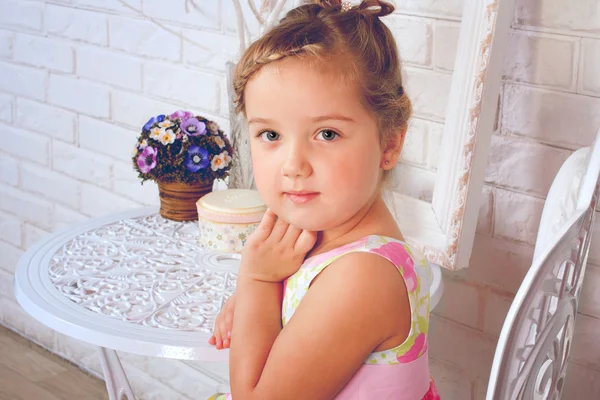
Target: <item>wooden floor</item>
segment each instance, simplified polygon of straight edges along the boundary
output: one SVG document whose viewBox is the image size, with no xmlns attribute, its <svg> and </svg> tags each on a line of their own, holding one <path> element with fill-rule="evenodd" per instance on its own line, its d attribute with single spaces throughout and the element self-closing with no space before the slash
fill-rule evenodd
<svg viewBox="0 0 600 400">
<path fill-rule="evenodd" d="M 84 373 L 81 369 L 0 325 L 0 400 L 103 400 L 108 399 L 104 382 Z"/>
</svg>

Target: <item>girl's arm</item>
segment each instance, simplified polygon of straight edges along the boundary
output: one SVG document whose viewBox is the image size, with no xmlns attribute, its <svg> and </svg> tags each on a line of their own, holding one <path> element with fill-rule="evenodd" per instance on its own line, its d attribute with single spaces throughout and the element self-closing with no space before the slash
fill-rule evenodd
<svg viewBox="0 0 600 400">
<path fill-rule="evenodd" d="M 232 386 L 240 387 L 247 388 L 254 388 L 257 384 L 272 346 L 281 330 L 281 310 L 283 287 L 281 283 L 262 282 L 240 275 L 236 285 L 236 310 L 234 316 L 234 322 L 236 329 L 232 331 L 232 335 L 230 355 L 230 375 L 232 379 Z M 244 395 L 236 395 L 242 399 L 251 398 Z"/>
<path fill-rule="evenodd" d="M 234 316 L 235 336 L 231 343 L 230 359 L 232 396 L 235 400 L 304 399 L 331 399 L 340 391 L 370 353 L 382 342 L 398 333 L 403 327 L 410 328 L 410 312 L 406 288 L 396 267 L 378 255 L 366 253 L 351 253 L 339 259 L 324 270 L 315 281 L 285 328 L 281 329 L 281 306 L 282 288 L 280 284 L 260 282 L 247 277 L 238 282 L 236 312 Z"/>
</svg>

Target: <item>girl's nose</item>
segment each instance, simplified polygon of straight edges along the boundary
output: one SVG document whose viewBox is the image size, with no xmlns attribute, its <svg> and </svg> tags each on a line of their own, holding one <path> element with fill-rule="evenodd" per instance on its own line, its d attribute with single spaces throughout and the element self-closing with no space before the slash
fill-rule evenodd
<svg viewBox="0 0 600 400">
<path fill-rule="evenodd" d="M 308 160 L 306 156 L 306 150 L 296 145 L 297 146 L 292 146 L 286 154 L 285 158 L 282 165 L 282 171 L 283 175 L 289 178 L 293 179 L 301 177 L 307 177 L 312 173 L 312 169 Z"/>
</svg>

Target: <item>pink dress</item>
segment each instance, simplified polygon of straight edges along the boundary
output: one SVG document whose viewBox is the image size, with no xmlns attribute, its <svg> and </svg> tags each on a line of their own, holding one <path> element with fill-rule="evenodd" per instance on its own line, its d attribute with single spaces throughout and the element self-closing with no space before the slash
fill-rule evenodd
<svg viewBox="0 0 600 400">
<path fill-rule="evenodd" d="M 284 327 L 291 318 L 300 302 L 309 289 L 311 281 L 325 268 L 337 259 L 351 252 L 368 252 L 381 255 L 397 267 L 406 285 L 411 311 L 411 329 L 405 342 L 391 349 L 371 353 L 351 379 L 334 399 L 339 400 L 440 400 L 439 395 L 429 372 L 428 357 L 429 291 L 431 280 L 431 271 L 426 260 L 419 252 L 402 241 L 382 236 L 372 235 L 335 249 L 306 259 L 300 269 L 286 281 L 282 309 L 282 323 Z M 231 394 L 216 394 L 208 400 L 231 400 Z"/>
</svg>

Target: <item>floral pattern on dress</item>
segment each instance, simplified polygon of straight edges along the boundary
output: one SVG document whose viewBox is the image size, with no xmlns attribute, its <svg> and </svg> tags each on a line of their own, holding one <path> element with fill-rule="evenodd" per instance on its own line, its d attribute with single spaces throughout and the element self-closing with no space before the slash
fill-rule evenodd
<svg viewBox="0 0 600 400">
<path fill-rule="evenodd" d="M 394 264 L 398 269 L 406 284 L 411 312 L 411 328 L 405 342 L 394 348 L 378 352 L 371 353 L 363 363 L 372 365 L 381 364 L 387 365 L 409 363 L 426 354 L 428 347 L 427 339 L 429 324 L 430 303 L 429 292 L 432 279 L 432 274 L 427 261 L 416 249 L 401 241 L 383 236 L 372 235 L 330 251 L 306 259 L 298 271 L 284 282 L 284 297 L 282 305 L 282 322 L 284 326 L 289 322 L 302 299 L 306 295 L 313 279 L 329 265 L 342 256 L 352 252 L 371 252 L 382 256 Z M 429 390 L 421 400 L 440 400 L 440 396 L 432 378 Z M 231 394 L 218 393 L 212 396 L 207 400 L 232 400 Z"/>
<path fill-rule="evenodd" d="M 378 254 L 392 262 L 398 269 L 405 282 L 408 294 L 411 311 L 411 329 L 405 342 L 394 348 L 372 353 L 365 360 L 364 364 L 389 364 L 408 363 L 417 359 L 426 352 L 428 346 L 427 341 L 429 314 L 429 288 L 431 280 L 431 271 L 425 258 L 418 251 L 402 241 L 378 235 L 373 235 L 349 244 L 307 259 L 300 269 L 284 283 L 284 297 L 282 307 L 282 322 L 284 326 L 289 322 L 302 299 L 306 295 L 313 279 L 329 265 L 342 256 L 354 252 L 369 252 Z"/>
</svg>

